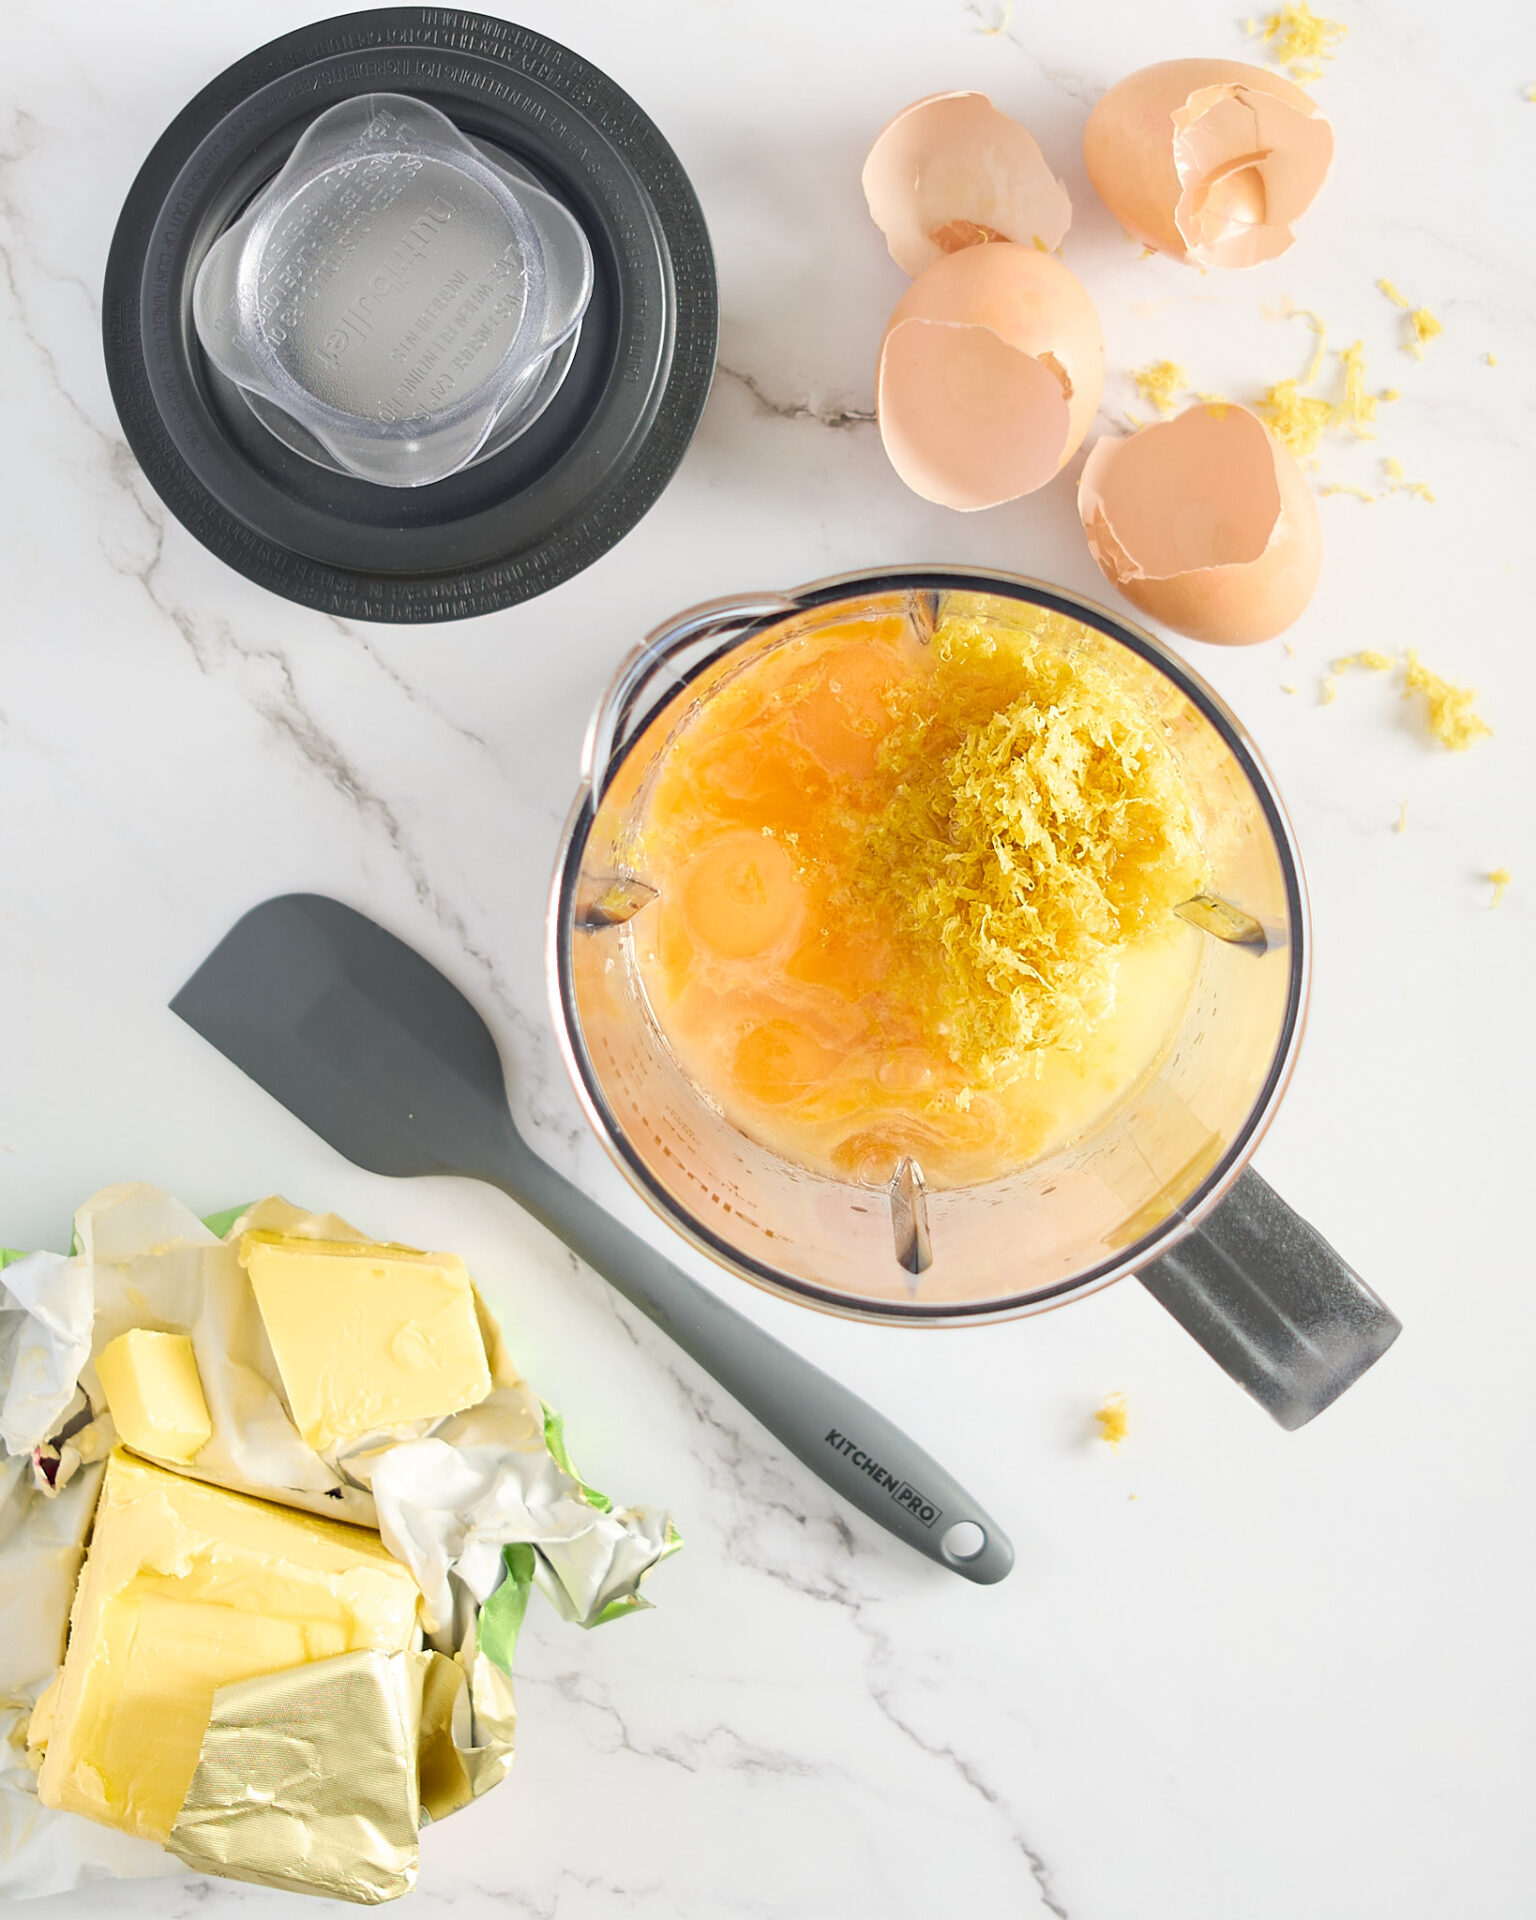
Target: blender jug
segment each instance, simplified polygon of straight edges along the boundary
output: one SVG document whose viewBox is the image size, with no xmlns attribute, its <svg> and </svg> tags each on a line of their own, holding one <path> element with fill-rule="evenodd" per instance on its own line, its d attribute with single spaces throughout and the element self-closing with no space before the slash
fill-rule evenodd
<svg viewBox="0 0 1536 1920">
<path fill-rule="evenodd" d="M 1400 1325 L 1358 1276 L 1246 1166 L 1291 1074 L 1303 1024 L 1310 954 L 1306 903 L 1295 842 L 1268 775 L 1230 712 L 1174 653 L 1090 603 L 1002 573 L 932 569 L 844 577 L 792 593 L 704 606 L 660 630 L 621 669 L 588 733 L 585 778 L 557 871 L 551 925 L 551 986 L 566 1060 L 591 1123 L 638 1190 L 670 1224 L 728 1269 L 779 1294 L 844 1315 L 893 1324 L 963 1324 L 1027 1314 L 1070 1301 L 1133 1273 L 1283 1426 L 1296 1427 L 1325 1407 L 1387 1348 Z M 793 1163 L 739 1131 L 681 1068 L 648 1006 L 636 962 L 635 927 L 656 897 L 636 827 L 669 746 L 713 693 L 764 652 L 848 619 L 900 614 L 921 643 L 948 603 L 1006 623 L 1033 605 L 1073 618 L 1085 652 L 1110 661 L 1164 727 L 1193 795 L 1211 875 L 1208 890 L 1178 909 L 1204 935 L 1184 1017 L 1152 1072 L 1082 1137 L 984 1184 L 928 1189 L 913 1158 L 842 1180 Z"/>
</svg>

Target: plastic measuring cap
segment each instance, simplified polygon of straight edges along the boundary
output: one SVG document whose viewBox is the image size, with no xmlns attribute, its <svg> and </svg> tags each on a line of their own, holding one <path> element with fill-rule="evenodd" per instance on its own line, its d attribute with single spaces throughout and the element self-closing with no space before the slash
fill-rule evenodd
<svg viewBox="0 0 1536 1920">
<path fill-rule="evenodd" d="M 310 457 L 382 486 L 416 487 L 442 479 L 529 427 L 553 397 L 568 366 L 593 285 L 592 251 L 573 214 L 505 160 L 489 158 L 436 109 L 404 95 L 370 94 L 331 107 L 310 125 L 280 173 L 211 248 L 193 284 L 193 315 L 202 349 L 272 431 Z"/>
</svg>

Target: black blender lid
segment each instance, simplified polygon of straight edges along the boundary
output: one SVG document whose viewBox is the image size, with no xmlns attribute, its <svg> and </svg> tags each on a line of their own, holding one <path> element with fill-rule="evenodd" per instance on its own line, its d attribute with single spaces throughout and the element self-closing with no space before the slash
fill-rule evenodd
<svg viewBox="0 0 1536 1920">
<path fill-rule="evenodd" d="M 506 21 L 434 8 L 398 7 L 338 16 L 276 39 L 226 70 L 183 110 L 149 154 L 127 198 L 108 254 L 102 324 L 109 384 L 129 443 L 159 497 L 201 542 L 240 573 L 289 599 L 343 617 L 415 623 L 473 616 L 529 599 L 579 572 L 626 535 L 662 493 L 692 439 L 711 384 L 719 313 L 713 259 L 699 203 L 674 153 L 634 101 L 598 69 L 564 46 Z M 414 489 L 377 486 L 313 461 L 270 431 L 203 353 L 192 322 L 192 282 L 211 245 L 280 170 L 306 128 L 329 106 L 363 93 L 405 93 L 440 109 L 467 137 L 524 169 L 575 213 L 594 252 L 595 284 L 571 365 L 553 401 L 526 433 L 446 479 Z"/>
</svg>

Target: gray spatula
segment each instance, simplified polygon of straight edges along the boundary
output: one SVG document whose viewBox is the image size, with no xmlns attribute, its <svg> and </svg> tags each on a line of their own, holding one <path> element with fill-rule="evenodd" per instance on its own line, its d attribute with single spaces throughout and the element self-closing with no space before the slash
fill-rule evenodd
<svg viewBox="0 0 1536 1920">
<path fill-rule="evenodd" d="M 949 1474 L 875 1410 L 675 1268 L 530 1151 L 514 1127 L 497 1046 L 480 1016 L 458 989 L 416 952 L 363 916 L 324 895 L 294 894 L 269 900 L 243 917 L 170 1003 L 178 1015 L 346 1158 L 370 1171 L 392 1176 L 456 1174 L 485 1181 L 508 1193 L 670 1336 L 806 1465 L 854 1506 L 922 1553 L 978 1583 L 994 1583 L 1008 1574 L 1015 1556 L 1007 1536 Z"/>
</svg>

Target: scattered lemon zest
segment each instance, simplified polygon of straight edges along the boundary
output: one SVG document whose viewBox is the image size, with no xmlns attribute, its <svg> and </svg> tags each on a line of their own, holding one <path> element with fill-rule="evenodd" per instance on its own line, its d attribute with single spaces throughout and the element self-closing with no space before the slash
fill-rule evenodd
<svg viewBox="0 0 1536 1920">
<path fill-rule="evenodd" d="M 1287 639 L 1283 643 L 1283 652 L 1289 657 L 1296 658 L 1296 649 L 1294 643 Z"/>
<path fill-rule="evenodd" d="M 1475 689 L 1459 687 L 1435 674 L 1423 665 L 1414 649 L 1409 648 L 1406 655 L 1404 697 L 1420 691 L 1425 695 L 1428 707 L 1427 722 L 1431 732 L 1447 747 L 1456 751 L 1465 750 L 1477 738 L 1491 735 L 1493 729 L 1474 712 Z"/>
<path fill-rule="evenodd" d="M 1337 687 L 1335 678 L 1331 675 L 1322 677 L 1319 682 L 1319 690 L 1318 705 L 1324 705 L 1332 704 L 1336 698 Z"/>
<path fill-rule="evenodd" d="M 1432 504 L 1436 503 L 1436 496 L 1425 482 L 1408 479 L 1404 468 L 1400 460 L 1390 457 L 1383 460 L 1383 468 L 1388 481 L 1387 494 L 1404 493 L 1416 496 Z"/>
<path fill-rule="evenodd" d="M 1485 352 L 1482 357 L 1484 364 L 1490 367 L 1496 367 L 1498 363 L 1496 356 L 1491 352 Z"/>
<path fill-rule="evenodd" d="M 1424 307 L 1414 308 L 1409 300 L 1391 280 L 1378 278 L 1375 285 L 1394 305 L 1406 313 L 1403 349 L 1422 360 L 1424 343 L 1443 332 L 1443 325 L 1436 316 Z"/>
<path fill-rule="evenodd" d="M 1346 36 L 1348 29 L 1344 24 L 1315 15 L 1304 0 L 1283 0 L 1276 12 L 1266 16 L 1258 23 L 1272 62 L 1284 67 L 1292 79 L 1304 85 L 1319 77 L 1323 71 L 1322 62 L 1332 59 L 1335 46 Z"/>
<path fill-rule="evenodd" d="M 1011 23 L 1014 7 L 1014 0 L 1006 0 L 996 21 L 991 27 L 981 23 L 976 30 L 982 37 L 996 37 L 1006 33 Z"/>
<path fill-rule="evenodd" d="M 1163 358 L 1131 374 L 1135 385 L 1142 399 L 1153 405 L 1164 415 L 1174 412 L 1175 396 L 1187 388 L 1188 374 L 1183 366 Z"/>
<path fill-rule="evenodd" d="M 1296 684 L 1292 683 L 1282 683 L 1280 689 L 1284 693 L 1288 695 L 1293 695 L 1297 693 L 1298 689 Z"/>
<path fill-rule="evenodd" d="M 1427 725 L 1436 738 L 1453 750 L 1464 750 L 1475 739 L 1492 733 L 1493 729 L 1474 712 L 1475 689 L 1458 687 L 1425 668 L 1414 649 L 1409 648 L 1405 656 L 1403 694 L 1405 698 L 1418 691 L 1424 694 L 1428 704 Z M 1386 673 L 1399 664 L 1393 655 L 1370 648 L 1332 660 L 1331 673 L 1319 682 L 1319 704 L 1330 704 L 1336 696 L 1335 676 L 1355 669 Z M 1397 831 L 1402 831 L 1408 804 L 1404 801 Z"/>
<path fill-rule="evenodd" d="M 1400 391 L 1395 388 L 1388 388 L 1381 391 L 1378 396 L 1380 401 L 1388 403 L 1397 401 L 1400 397 Z"/>
<path fill-rule="evenodd" d="M 1366 392 L 1363 341 L 1356 340 L 1343 350 L 1339 355 L 1344 374 L 1344 397 L 1338 409 L 1337 424 L 1347 424 L 1362 438 L 1374 437 L 1365 433 L 1365 424 L 1375 419 L 1378 396 Z"/>
<path fill-rule="evenodd" d="M 1291 378 L 1275 383 L 1256 402 L 1255 411 L 1280 441 L 1297 457 L 1313 454 L 1324 428 L 1332 424 L 1334 408 L 1324 399 L 1302 395 L 1298 380 Z"/>
<path fill-rule="evenodd" d="M 1374 395 L 1366 390 L 1363 342 L 1356 340 L 1337 354 L 1345 377 L 1342 397 L 1336 403 L 1304 391 L 1316 383 L 1326 354 L 1326 330 L 1319 316 L 1307 309 L 1291 308 L 1287 317 L 1303 317 L 1318 338 L 1312 358 L 1303 375 L 1275 383 L 1255 402 L 1255 410 L 1293 455 L 1304 461 L 1314 454 L 1323 431 L 1347 427 L 1359 438 L 1371 438 L 1367 424 L 1374 419 L 1379 399 L 1396 398 L 1395 393 Z"/>
<path fill-rule="evenodd" d="M 1489 903 L 1490 911 L 1499 907 L 1512 881 L 1512 875 L 1508 868 L 1501 866 L 1489 871 L 1484 877 L 1491 885 L 1494 891 Z"/>
<path fill-rule="evenodd" d="M 1443 333 L 1443 323 L 1425 307 L 1412 310 L 1407 316 L 1412 338 L 1405 342 L 1405 349 L 1422 360 L 1424 343 Z"/>
<path fill-rule="evenodd" d="M 1302 385 L 1307 386 L 1314 384 L 1320 371 L 1326 349 L 1327 333 L 1325 324 L 1315 311 L 1304 309 L 1293 309 L 1294 316 L 1304 318 L 1315 335 L 1317 342 L 1311 362 L 1302 377 Z"/>
<path fill-rule="evenodd" d="M 1399 834 L 1405 833 L 1407 826 L 1408 802 L 1405 798 L 1400 804 L 1399 816 L 1393 827 L 1393 831 Z"/>
<path fill-rule="evenodd" d="M 1536 102 L 1536 81 L 1524 86 L 1521 91 L 1521 97 L 1527 102 Z"/>
<path fill-rule="evenodd" d="M 1199 392 L 1197 397 L 1209 415 L 1218 421 L 1224 419 L 1233 403 L 1223 396 L 1212 393 Z"/>
<path fill-rule="evenodd" d="M 1117 1452 L 1127 1436 L 1129 1424 L 1126 1398 L 1123 1393 L 1110 1394 L 1095 1411 L 1093 1417 L 1100 1429 L 1100 1438 Z"/>
<path fill-rule="evenodd" d="M 1320 495 L 1326 496 L 1342 494 L 1357 498 L 1369 504 L 1374 504 L 1377 497 L 1367 489 L 1356 484 L 1339 482 L 1327 484 L 1318 489 Z"/>
</svg>

